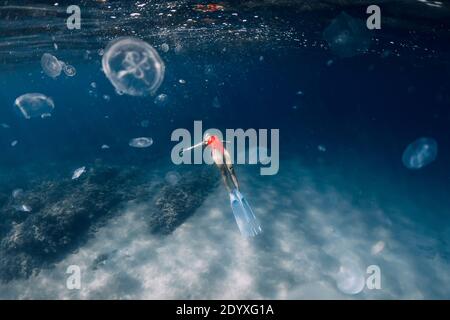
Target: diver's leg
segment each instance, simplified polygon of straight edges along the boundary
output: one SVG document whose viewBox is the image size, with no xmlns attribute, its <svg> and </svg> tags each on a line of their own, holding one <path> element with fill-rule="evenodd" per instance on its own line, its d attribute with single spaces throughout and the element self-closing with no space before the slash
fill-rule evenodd
<svg viewBox="0 0 450 320">
<path fill-rule="evenodd" d="M 231 179 L 235 187 L 239 190 L 239 185 L 231 159 L 229 152 L 226 150 L 224 150 L 224 152 L 225 164 L 228 171 Z"/>
<path fill-rule="evenodd" d="M 229 193 L 231 193 L 232 189 L 230 188 L 229 183 L 227 172 L 226 166 L 223 164 L 217 166 L 219 167 L 221 173 L 222 179 Z"/>
</svg>

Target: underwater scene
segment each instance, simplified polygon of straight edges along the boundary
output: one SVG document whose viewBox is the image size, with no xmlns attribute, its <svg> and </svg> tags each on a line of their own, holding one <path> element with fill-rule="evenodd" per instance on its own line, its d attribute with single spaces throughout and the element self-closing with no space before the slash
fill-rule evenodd
<svg viewBox="0 0 450 320">
<path fill-rule="evenodd" d="M 117 0 L 48 1 L 0 0 L 0 299 L 450 299 L 450 3 L 429 0 L 367 1 L 330 0 L 324 1 L 289 0 L 209 1 Z"/>
</svg>

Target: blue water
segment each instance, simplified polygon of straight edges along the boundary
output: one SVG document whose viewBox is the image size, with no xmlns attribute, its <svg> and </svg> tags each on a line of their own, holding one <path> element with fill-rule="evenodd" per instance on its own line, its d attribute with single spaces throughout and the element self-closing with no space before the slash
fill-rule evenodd
<svg viewBox="0 0 450 320">
<path fill-rule="evenodd" d="M 0 31 L 0 122 L 10 127 L 0 128 L 0 207 L 9 218 L 2 222 L 0 238 L 9 240 L 14 226 L 41 212 L 32 211 L 28 217 L 10 217 L 11 191 L 19 187 L 34 193 L 36 186 L 46 181 L 68 181 L 73 170 L 83 165 L 99 170 L 111 166 L 125 170 L 138 167 L 140 177 L 148 183 L 162 180 L 168 170 L 187 170 L 173 165 L 169 157 L 174 144 L 169 137 L 177 127 L 192 131 L 194 121 L 203 120 L 203 128 L 280 129 L 280 170 L 276 176 L 258 177 L 258 170 L 246 165 L 236 166 L 249 201 L 267 233 L 256 242 L 253 252 L 257 259 L 264 259 L 264 246 L 281 260 L 263 260 L 264 269 L 258 271 L 264 279 L 264 271 L 273 274 L 280 287 L 292 278 L 292 285 L 282 290 L 273 283 L 254 278 L 256 284 L 240 293 L 231 289 L 223 296 L 197 279 L 199 292 L 192 288 L 171 293 L 164 285 L 150 294 L 144 289 L 133 291 L 132 284 L 114 285 L 102 296 L 89 287 L 84 298 L 450 298 L 448 232 L 450 226 L 450 8 L 445 4 L 437 8 L 418 3 L 388 2 L 382 4 L 383 29 L 371 31 L 371 49 L 349 58 L 338 58 L 329 48 L 321 33 L 334 17 L 343 11 L 365 20 L 365 6 L 316 2 L 307 7 L 303 1 L 287 1 L 276 4 L 261 2 L 224 2 L 225 11 L 200 13 L 192 9 L 199 2 L 175 1 L 172 7 L 150 3 L 138 10 L 131 2 L 108 1 L 109 9 L 106 4 L 81 2 L 82 12 L 87 12 L 81 31 L 64 29 L 64 1 L 58 5 L 32 4 L 27 10 L 21 1 L 16 8 L 11 1 L 0 2 L 1 25 L 9 27 Z M 332 279 L 336 269 L 319 275 L 298 279 L 314 261 L 320 268 L 329 263 L 308 250 L 325 251 L 338 261 L 326 240 L 336 241 L 308 223 L 307 207 L 316 203 L 323 213 L 323 220 L 340 232 L 341 248 L 355 239 L 356 245 L 347 250 L 358 255 L 359 250 L 370 253 L 370 248 L 363 249 L 361 242 L 368 241 L 363 230 L 374 232 L 383 226 L 390 230 L 391 243 L 375 259 L 362 258 L 362 265 L 380 264 L 385 276 L 382 291 L 365 290 L 357 295 L 346 295 Z M 155 96 L 137 97 L 117 94 L 102 70 L 100 50 L 118 36 L 135 36 L 155 46 L 166 66 L 164 81 L 156 94 L 168 94 L 168 105 L 158 106 L 154 102 Z M 100 226 L 82 228 L 69 246 L 58 246 L 56 254 L 48 256 L 25 246 L 12 250 L 2 246 L 11 261 L 19 261 L 22 253 L 40 261 L 30 263 L 30 272 L 21 272 L 11 262 L 0 264 L 0 274 L 8 298 L 81 297 L 61 287 L 45 293 L 33 291 L 24 294 L 22 286 L 42 288 L 42 279 L 53 279 L 57 285 L 66 261 L 72 261 L 80 249 L 99 254 L 95 239 L 103 239 L 95 232 L 123 215 L 120 213 L 109 214 Z M 420 137 L 431 137 L 437 141 L 440 150 L 435 161 L 415 172 L 402 165 L 402 153 L 409 144 Z M 22 93 L 41 92 L 52 98 L 56 107 L 50 118 L 26 120 L 15 110 L 14 101 Z M 45 51 L 70 64 L 78 71 L 74 77 L 60 76 L 55 80 L 44 74 L 39 61 Z M 179 239 L 191 239 L 182 223 L 203 223 L 202 213 L 195 210 L 159 241 L 190 243 Z M 300 259 L 274 242 L 294 243 L 306 235 L 310 246 Z M 223 210 L 230 210 L 226 193 L 221 188 L 208 190 L 197 206 L 208 206 L 211 197 L 220 197 Z M 147 149 L 134 149 L 128 145 L 130 139 L 141 136 L 151 137 L 155 143 Z M 228 242 L 213 235 L 204 241 L 238 251 L 234 238 Z M 343 221 L 355 222 L 355 235 L 344 232 L 345 227 L 340 225 L 339 215 Z M 107 207 L 107 211 L 125 207 L 129 198 Z M 287 231 L 264 227 L 282 220 Z M 243 266 L 222 266 L 225 271 L 234 267 L 237 273 L 248 274 Z M 221 268 L 209 260 L 206 263 L 206 272 L 215 273 L 215 268 Z M 191 27 L 182 28 L 189 17 L 199 21 Z M 187 282 L 173 269 L 175 283 Z M 157 190 L 139 199 L 151 202 Z M 292 265 L 288 272 L 278 265 L 283 261 Z M 141 18 L 129 19 L 130 12 L 141 12 Z M 134 179 L 127 180 L 124 192 L 133 187 Z M 158 48 L 166 42 L 171 49 L 165 53 Z M 411 266 L 403 279 L 400 271 L 405 265 Z M 363 213 L 352 218 L 346 215 L 353 210 Z M 231 222 L 223 227 L 238 232 Z M 107 274 L 119 274 L 111 265 Z M 302 197 L 312 190 L 315 198 Z M 144 119 L 149 121 L 148 128 L 140 124 Z M 317 283 L 330 281 L 326 288 Z M 93 203 L 97 193 L 89 194 Z M 90 274 L 92 282 L 99 275 Z M 320 152 L 318 146 L 324 146 L 326 151 Z M 148 237 L 161 237 L 149 232 Z M 105 144 L 111 149 L 100 149 Z"/>
</svg>

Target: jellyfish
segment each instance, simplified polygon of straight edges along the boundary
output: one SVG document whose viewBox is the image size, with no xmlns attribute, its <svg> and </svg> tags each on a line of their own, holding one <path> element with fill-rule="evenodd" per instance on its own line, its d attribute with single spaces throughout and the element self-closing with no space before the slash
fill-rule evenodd
<svg viewBox="0 0 450 320">
<path fill-rule="evenodd" d="M 86 167 L 84 166 L 79 168 L 74 171 L 72 176 L 72 180 L 78 179 L 82 174 L 86 172 Z"/>
<path fill-rule="evenodd" d="M 19 189 L 14 189 L 12 193 L 12 197 L 15 198 L 20 198 L 23 194 L 24 193 L 23 189 L 17 188 Z"/>
<path fill-rule="evenodd" d="M 170 50 L 168 49 L 170 49 L 168 44 L 167 43 L 163 43 L 161 46 L 161 50 L 166 53 Z"/>
<path fill-rule="evenodd" d="M 323 37 L 327 42 L 332 51 L 337 55 L 342 58 L 354 56 L 365 51 L 369 48 L 371 40 L 370 34 L 363 20 L 356 19 L 344 12 L 341 12 L 323 32 Z"/>
<path fill-rule="evenodd" d="M 167 105 L 168 101 L 168 95 L 163 93 L 161 94 L 160 94 L 154 99 L 154 103 L 159 106 L 163 106 Z"/>
<path fill-rule="evenodd" d="M 212 105 L 213 108 L 221 108 L 221 104 L 218 97 L 217 96 L 213 98 Z"/>
<path fill-rule="evenodd" d="M 432 138 L 423 137 L 416 140 L 407 146 L 402 156 L 402 161 L 406 168 L 416 170 L 428 165 L 432 162 L 437 158 L 438 150 L 438 146 L 436 141 Z"/>
<path fill-rule="evenodd" d="M 51 114 L 55 106 L 53 100 L 43 94 L 39 93 L 28 93 L 18 97 L 15 101 L 15 105 L 21 113 L 26 119 L 37 117 L 45 118 L 46 116 L 43 117 L 43 115 Z"/>
<path fill-rule="evenodd" d="M 68 76 L 72 77 L 76 75 L 76 71 L 75 67 L 74 67 L 71 65 L 64 63 L 63 64 L 63 70 L 66 75 L 67 76 Z"/>
<path fill-rule="evenodd" d="M 146 148 L 152 145 L 153 144 L 153 140 L 152 138 L 144 137 L 139 137 L 137 138 L 131 139 L 129 142 L 129 146 L 136 148 Z"/>
<path fill-rule="evenodd" d="M 62 64 L 64 64 L 60 61 L 54 56 L 48 53 L 44 53 L 41 58 L 41 66 L 44 72 L 49 76 L 53 78 L 54 78 L 58 77 L 61 73 L 63 67 Z"/>
<path fill-rule="evenodd" d="M 344 258 L 341 262 L 338 273 L 335 275 L 335 279 L 337 287 L 343 293 L 352 295 L 357 294 L 363 290 L 365 285 L 365 274 L 362 268 L 354 260 L 349 258 Z"/>
<path fill-rule="evenodd" d="M 102 66 L 105 74 L 117 91 L 134 96 L 138 96 L 153 95 L 157 90 L 163 81 L 165 70 L 165 66 L 159 55 L 155 49 L 147 43 L 139 39 L 130 37 L 123 37 L 112 41 L 108 45 L 102 58 Z"/>
<path fill-rule="evenodd" d="M 372 255 L 376 255 L 380 253 L 384 250 L 385 246 L 385 242 L 383 241 L 379 241 L 373 245 L 371 249 L 371 253 Z"/>
<path fill-rule="evenodd" d="M 169 185 L 173 186 L 177 184 L 181 178 L 180 174 L 174 171 L 169 171 L 165 176 L 165 180 Z"/>
</svg>

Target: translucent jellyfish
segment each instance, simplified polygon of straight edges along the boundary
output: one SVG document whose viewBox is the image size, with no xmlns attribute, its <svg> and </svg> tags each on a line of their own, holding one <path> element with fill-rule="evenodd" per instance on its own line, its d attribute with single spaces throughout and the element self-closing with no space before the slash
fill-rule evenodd
<svg viewBox="0 0 450 320">
<path fill-rule="evenodd" d="M 23 189 L 18 188 L 18 189 L 13 190 L 12 195 L 13 198 L 20 198 L 23 194 Z"/>
<path fill-rule="evenodd" d="M 326 148 L 324 145 L 318 145 L 317 147 L 318 151 L 322 152 L 326 152 L 327 149 Z"/>
<path fill-rule="evenodd" d="M 11 142 L 11 147 L 14 147 L 18 144 L 18 140 L 15 140 Z"/>
<path fill-rule="evenodd" d="M 167 94 L 161 93 L 163 94 L 159 94 L 154 100 L 154 103 L 159 106 L 163 106 L 167 105 L 169 99 Z"/>
<path fill-rule="evenodd" d="M 72 176 L 72 180 L 78 179 L 82 174 L 86 172 L 86 167 L 84 166 L 79 168 L 74 171 Z"/>
<path fill-rule="evenodd" d="M 149 125 L 149 120 L 142 120 L 140 124 L 141 126 L 142 127 L 147 128 Z"/>
<path fill-rule="evenodd" d="M 338 273 L 335 276 L 336 284 L 339 290 L 344 293 L 353 295 L 359 293 L 364 289 L 365 283 L 365 275 L 364 271 L 354 260 L 350 259 L 344 259 L 341 263 Z"/>
<path fill-rule="evenodd" d="M 61 73 L 63 67 L 62 66 L 62 62 L 60 61 L 54 56 L 48 53 L 44 53 L 41 58 L 41 66 L 44 72 L 49 76 L 53 78 L 54 78 L 58 77 Z"/>
<path fill-rule="evenodd" d="M 104 144 L 101 146 L 101 149 L 109 149 L 110 147 L 108 145 Z"/>
<path fill-rule="evenodd" d="M 372 255 L 376 255 L 380 253 L 384 250 L 385 246 L 385 242 L 383 241 L 379 241 L 373 245 L 371 249 L 371 253 Z"/>
<path fill-rule="evenodd" d="M 337 55 L 344 58 L 354 56 L 365 51 L 370 47 L 371 37 L 369 30 L 367 29 L 365 21 L 354 18 L 342 11 L 323 32 L 323 37 L 327 42 L 332 51 Z"/>
<path fill-rule="evenodd" d="M 129 146 L 137 148 L 145 148 L 149 147 L 153 144 L 153 140 L 152 138 L 144 137 L 139 137 L 137 138 L 131 139 L 129 142 Z"/>
<path fill-rule="evenodd" d="M 74 67 L 71 65 L 64 63 L 63 64 L 63 70 L 66 75 L 67 76 L 68 76 L 72 77 L 76 75 L 76 71 L 75 67 Z"/>
<path fill-rule="evenodd" d="M 212 107 L 215 108 L 220 108 L 221 106 L 221 104 L 218 97 L 217 96 L 215 97 L 214 98 L 212 102 Z"/>
<path fill-rule="evenodd" d="M 5 123 L 1 123 L 0 126 L 5 129 L 9 129 L 11 127 L 9 125 Z"/>
<path fill-rule="evenodd" d="M 177 184 L 181 178 L 180 174 L 174 171 L 169 171 L 165 176 L 165 180 L 168 184 L 173 186 Z"/>
<path fill-rule="evenodd" d="M 115 88 L 117 92 L 122 92 L 129 95 L 136 96 L 144 96 L 150 94 L 154 94 L 161 84 L 163 80 L 165 71 L 165 66 L 159 55 L 155 49 L 147 43 L 139 39 L 128 37 L 113 40 L 108 45 L 102 58 L 102 66 L 105 74 Z"/>
<path fill-rule="evenodd" d="M 423 137 L 416 140 L 407 146 L 403 153 L 402 160 L 403 164 L 409 169 L 416 170 L 428 165 L 432 162 L 437 158 L 438 151 L 438 147 L 437 143 L 434 139 L 430 138 Z"/>
<path fill-rule="evenodd" d="M 161 46 L 161 50 L 166 53 L 166 52 L 170 51 L 168 50 L 170 49 L 168 44 L 167 43 L 163 43 Z"/>
<path fill-rule="evenodd" d="M 36 117 L 42 117 L 43 114 L 51 114 L 55 106 L 52 99 L 40 93 L 28 93 L 18 97 L 15 101 L 15 105 L 25 118 L 28 119 Z"/>
</svg>

